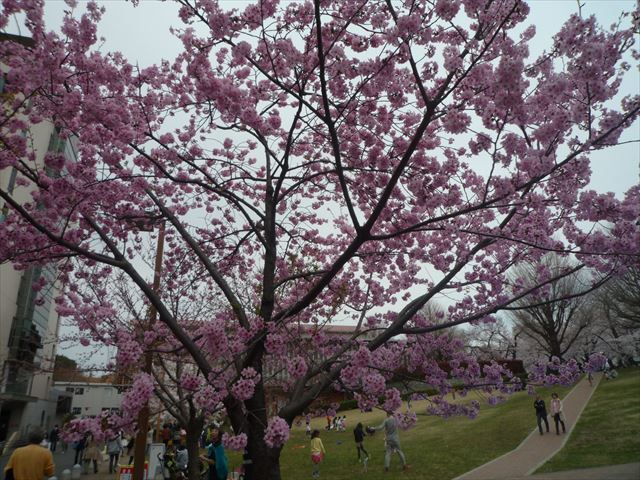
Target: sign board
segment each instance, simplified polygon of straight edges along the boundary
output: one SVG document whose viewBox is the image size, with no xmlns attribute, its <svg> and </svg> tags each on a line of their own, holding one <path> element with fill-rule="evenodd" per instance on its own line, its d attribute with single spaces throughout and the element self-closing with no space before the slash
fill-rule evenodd
<svg viewBox="0 0 640 480">
<path fill-rule="evenodd" d="M 152 443 L 149 447 L 149 470 L 151 477 L 149 478 L 154 479 L 158 473 L 162 473 L 161 466 L 161 460 L 165 453 L 165 447 L 164 443 Z"/>
<path fill-rule="evenodd" d="M 119 473 L 118 480 L 133 480 L 133 469 L 134 469 L 133 465 L 119 465 Z M 148 476 L 149 466 L 148 462 L 145 462 L 144 480 L 148 480 Z"/>
</svg>

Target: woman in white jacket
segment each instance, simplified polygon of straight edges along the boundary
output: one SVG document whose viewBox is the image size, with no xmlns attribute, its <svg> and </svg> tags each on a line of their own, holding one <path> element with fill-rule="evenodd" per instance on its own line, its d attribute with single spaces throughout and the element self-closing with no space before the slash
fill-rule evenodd
<svg viewBox="0 0 640 480">
<path fill-rule="evenodd" d="M 562 426 L 563 433 L 566 433 L 566 431 L 562 409 L 562 403 L 557 393 L 552 393 L 551 406 L 551 411 L 554 421 L 557 435 L 559 435 L 559 424 L 563 425 Z"/>
</svg>

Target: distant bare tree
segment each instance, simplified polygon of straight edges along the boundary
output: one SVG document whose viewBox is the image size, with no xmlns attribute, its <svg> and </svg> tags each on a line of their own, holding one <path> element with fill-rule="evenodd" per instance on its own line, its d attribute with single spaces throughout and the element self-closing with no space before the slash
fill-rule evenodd
<svg viewBox="0 0 640 480">
<path fill-rule="evenodd" d="M 594 315 L 594 296 L 588 294 L 594 290 L 594 284 L 587 274 L 580 270 L 548 284 L 546 289 L 541 289 L 518 300 L 515 307 L 511 308 L 509 314 L 524 335 L 532 339 L 544 354 L 562 359 L 582 334 Z M 530 286 L 542 276 L 548 276 L 571 270 L 574 266 L 567 260 L 559 256 L 550 254 L 544 257 L 540 264 L 523 263 L 519 265 L 513 278 L 514 284 L 522 286 Z"/>
<path fill-rule="evenodd" d="M 507 322 L 499 318 L 496 322 L 483 325 L 475 329 L 466 336 L 466 341 L 469 349 L 479 357 L 489 359 L 507 358 L 515 360 L 518 356 L 518 343 L 519 337 L 523 334 L 521 327 L 511 325 L 511 322 Z"/>
<path fill-rule="evenodd" d="M 628 271 L 626 275 L 611 280 L 598 292 L 597 301 L 603 314 L 607 320 L 610 326 L 612 335 L 617 338 L 622 332 L 620 330 L 626 331 L 640 328 L 640 268 L 633 268 Z"/>
</svg>

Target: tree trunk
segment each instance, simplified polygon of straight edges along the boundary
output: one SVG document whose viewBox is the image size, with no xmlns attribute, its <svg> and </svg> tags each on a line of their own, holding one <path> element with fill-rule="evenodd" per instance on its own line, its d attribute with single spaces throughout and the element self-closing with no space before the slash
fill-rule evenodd
<svg viewBox="0 0 640 480">
<path fill-rule="evenodd" d="M 279 463 L 281 448 L 270 448 L 265 442 L 264 438 L 269 418 L 267 414 L 267 404 L 263 380 L 261 379 L 256 385 L 253 397 L 245 403 L 249 410 L 244 420 L 245 424 L 245 431 L 248 435 L 247 446 L 247 459 L 250 463 L 245 462 L 245 480 L 281 480 Z M 262 372 L 262 356 L 261 352 L 252 364 Z"/>
<path fill-rule="evenodd" d="M 200 447 L 199 443 L 200 435 L 202 432 L 204 422 L 202 418 L 192 418 L 186 427 L 186 446 L 188 453 L 188 476 L 190 480 L 200 480 L 200 462 L 199 458 L 200 454 Z"/>
<path fill-rule="evenodd" d="M 551 337 L 549 342 L 550 350 L 550 357 L 558 357 L 563 362 L 563 358 L 561 345 L 558 339 L 554 337 Z"/>
<path fill-rule="evenodd" d="M 255 425 L 251 421 L 251 434 L 249 437 L 247 446 L 248 452 L 248 457 L 252 460 L 251 464 L 245 465 L 245 480 L 281 480 L 281 476 L 279 462 L 280 458 L 281 448 L 269 448 L 264 441 L 264 428 L 259 425 Z"/>
</svg>

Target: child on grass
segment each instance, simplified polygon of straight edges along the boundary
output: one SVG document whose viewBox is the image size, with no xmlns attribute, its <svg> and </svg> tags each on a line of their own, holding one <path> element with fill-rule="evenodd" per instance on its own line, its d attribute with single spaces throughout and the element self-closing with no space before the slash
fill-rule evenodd
<svg viewBox="0 0 640 480">
<path fill-rule="evenodd" d="M 321 439 L 320 438 L 320 433 L 318 429 L 312 431 L 311 438 L 311 443 L 310 447 L 311 455 L 311 460 L 313 464 L 313 468 L 312 475 L 313 478 L 319 478 L 320 474 L 320 465 L 323 460 L 325 453 L 326 453 Z"/>
</svg>

